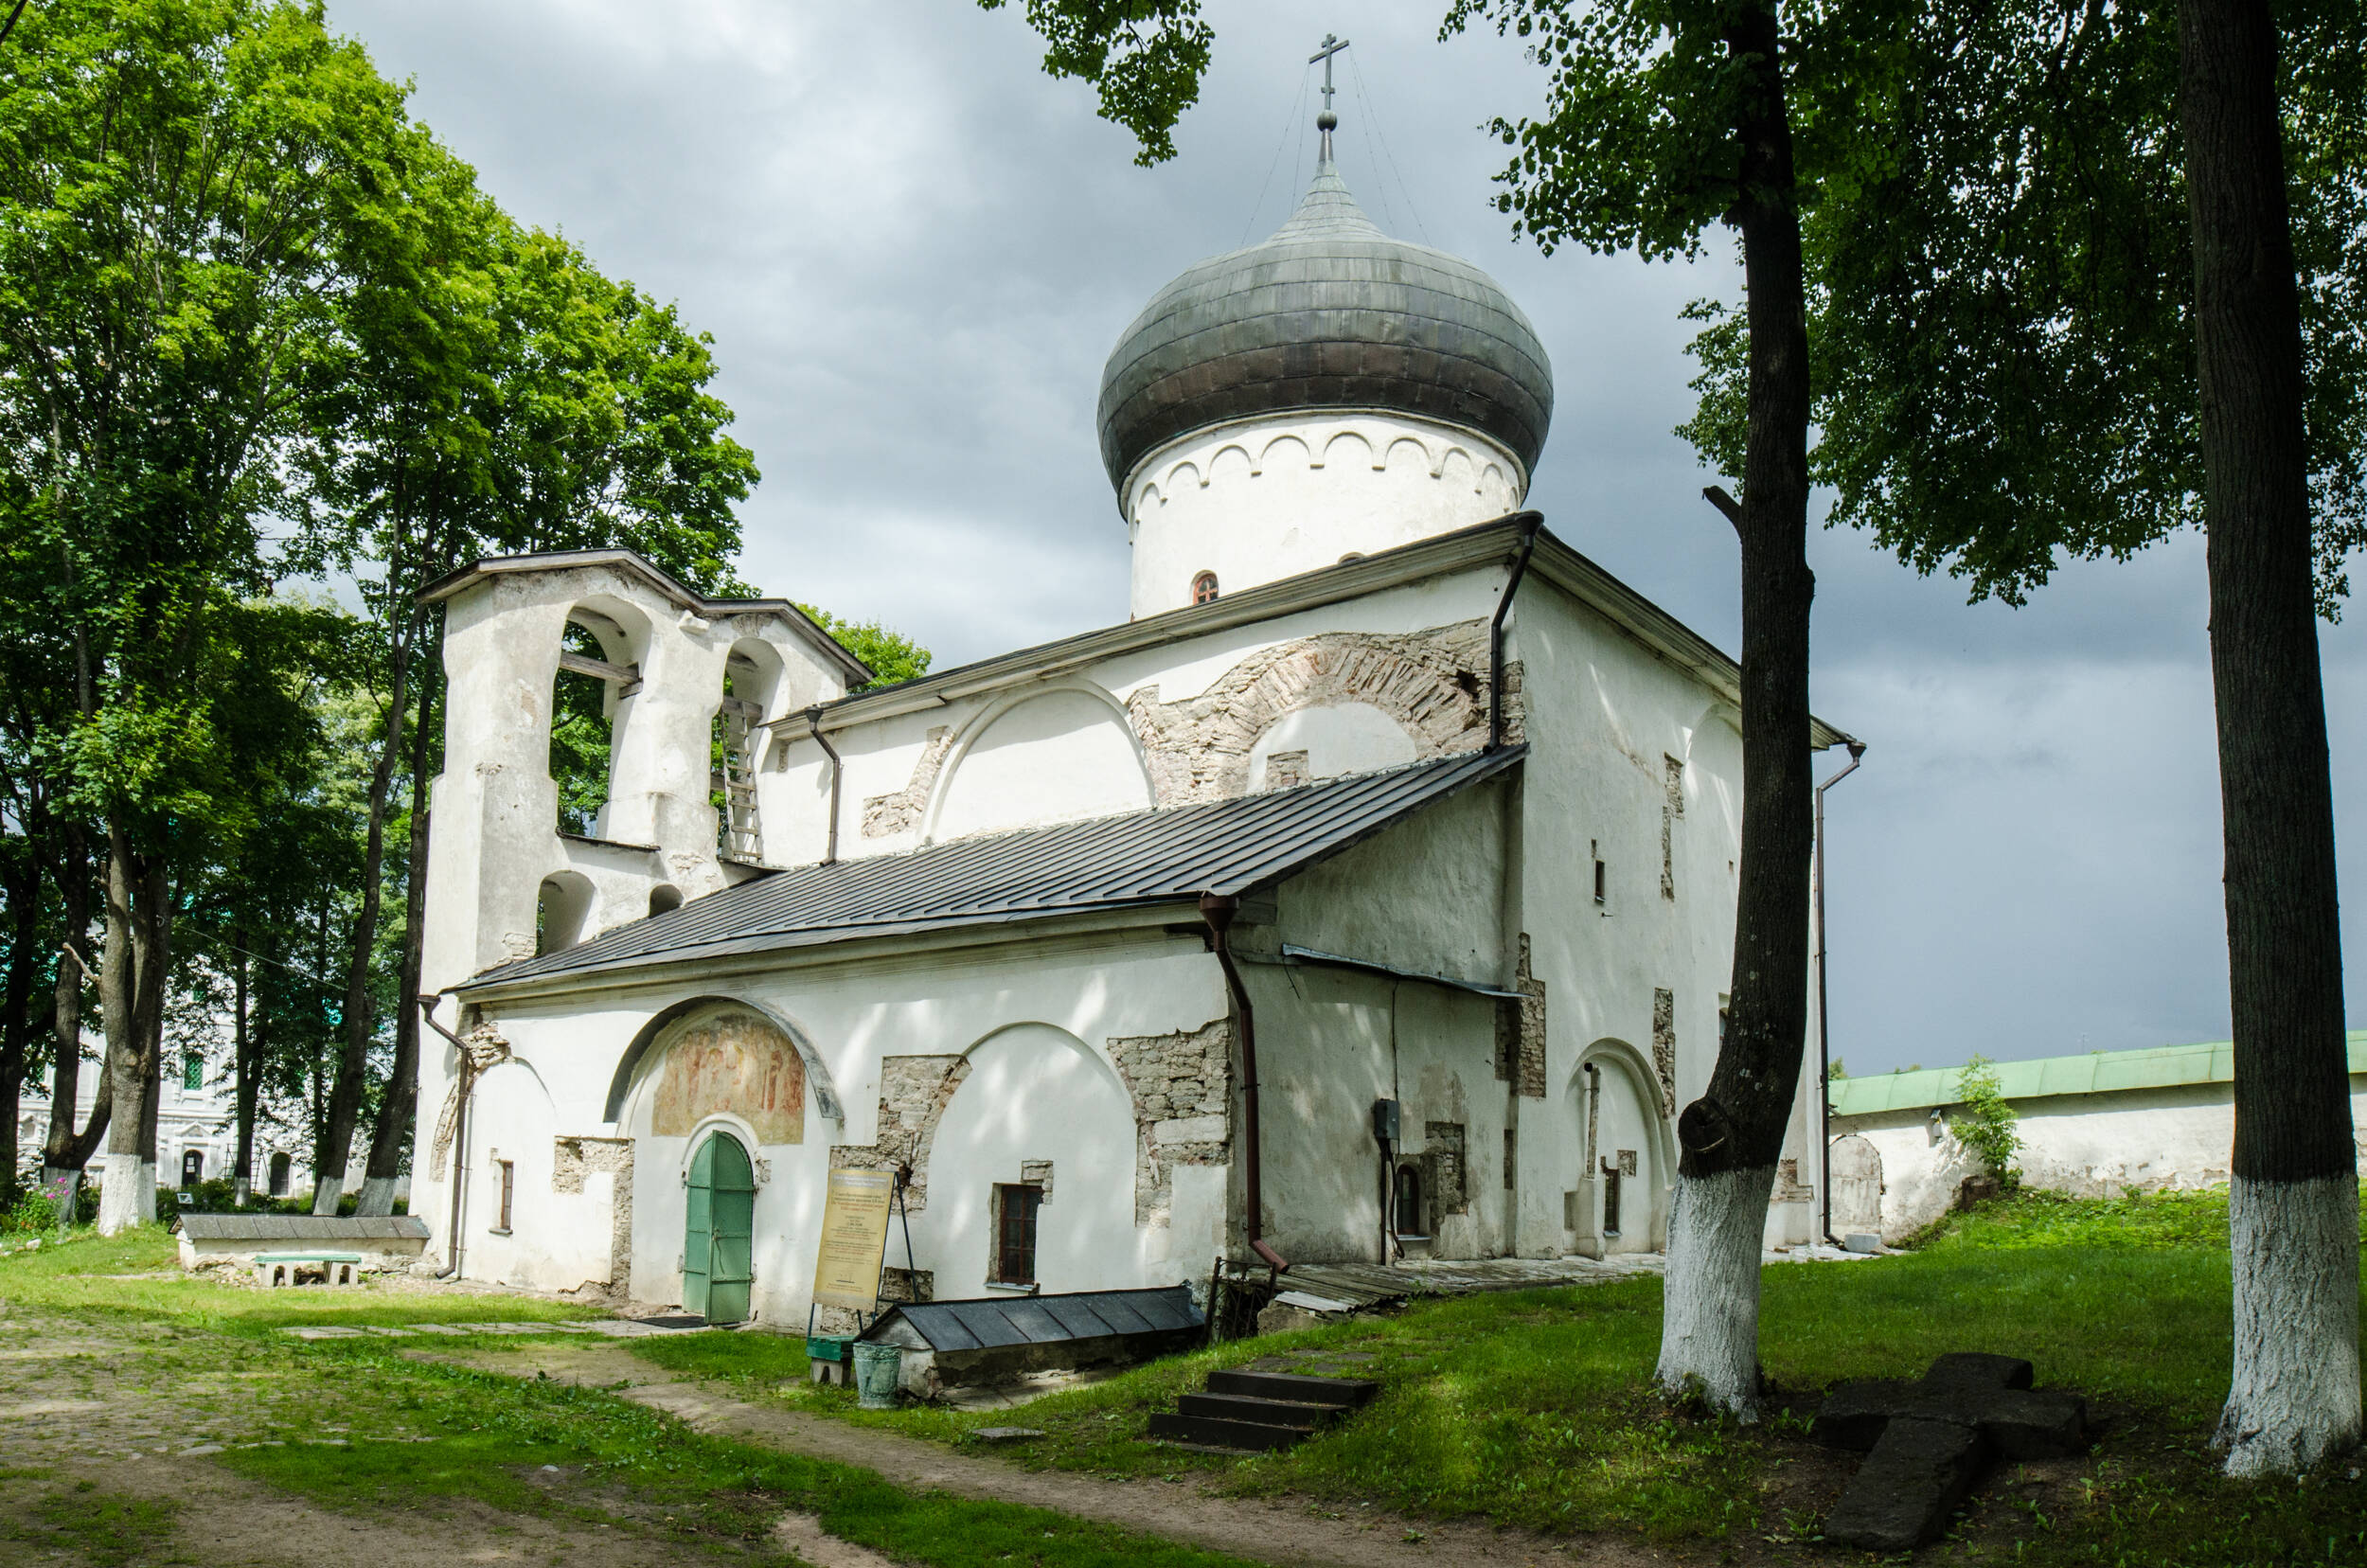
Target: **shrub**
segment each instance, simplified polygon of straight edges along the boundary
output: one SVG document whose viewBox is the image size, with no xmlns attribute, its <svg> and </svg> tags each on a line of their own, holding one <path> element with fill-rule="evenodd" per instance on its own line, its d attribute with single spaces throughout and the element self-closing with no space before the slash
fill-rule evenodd
<svg viewBox="0 0 2367 1568">
<path fill-rule="evenodd" d="M 1977 1054 L 1965 1064 L 1958 1078 L 1959 1107 L 1949 1125 L 1951 1134 L 2004 1189 L 2018 1186 L 2020 1173 L 2014 1158 L 2023 1145 L 2017 1130 L 2019 1114 L 2002 1095 L 2001 1078 L 1993 1062 Z"/>
</svg>

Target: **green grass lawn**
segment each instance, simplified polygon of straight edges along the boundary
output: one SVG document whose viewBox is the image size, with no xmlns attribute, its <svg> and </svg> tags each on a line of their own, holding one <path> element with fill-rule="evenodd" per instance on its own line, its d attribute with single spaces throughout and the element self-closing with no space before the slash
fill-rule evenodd
<svg viewBox="0 0 2367 1568">
<path fill-rule="evenodd" d="M 1048 1436 L 1014 1455 L 1028 1464 L 1131 1475 L 1199 1471 L 1241 1493 L 1289 1492 L 1557 1530 L 1613 1530 L 1778 1557 L 1813 1549 L 1816 1522 L 1855 1462 L 1806 1443 L 1805 1417 L 1824 1389 L 1851 1378 L 1913 1375 L 1946 1350 L 1992 1350 L 2032 1359 L 2041 1383 L 2086 1393 L 2109 1427 L 2089 1459 L 2002 1470 L 1940 1560 L 2153 1565 L 2367 1563 L 2367 1487 L 2349 1465 L 2304 1484 L 2238 1485 L 2219 1479 L 2205 1445 L 2227 1384 L 2230 1329 L 2224 1195 L 2175 1195 L 2091 1203 L 2026 1193 L 1945 1223 L 1910 1255 L 1844 1264 L 1772 1265 L 1763 1273 L 1762 1355 L 1788 1409 L 1755 1430 L 1671 1413 L 1645 1386 L 1658 1348 L 1661 1284 L 1655 1279 L 1455 1299 L 1182 1356 L 1009 1412 L 855 1412 L 845 1392 L 806 1384 L 802 1345 L 788 1337 L 739 1335 L 634 1342 L 634 1353 L 680 1372 L 730 1381 L 747 1394 L 952 1442 L 976 1427 L 1023 1420 Z M 1145 1442 L 1147 1417 L 1203 1381 L 1207 1370 L 1279 1354 L 1382 1381 L 1383 1393 L 1364 1413 L 1287 1454 L 1233 1461 Z"/>
<path fill-rule="evenodd" d="M 827 1531 L 926 1568 L 1247 1568 L 1241 1560 L 1030 1507 L 905 1492 L 865 1470 L 693 1433 L 674 1418 L 598 1390 L 548 1381 L 527 1381 L 404 1356 L 419 1341 L 375 1338 L 303 1342 L 275 1331 L 287 1324 L 566 1320 L 596 1315 L 586 1309 L 500 1296 L 434 1297 L 379 1288 L 265 1292 L 158 1275 L 175 1257 L 172 1238 L 146 1227 L 109 1240 L 92 1235 L 0 1257 L 0 1323 L 11 1339 L 49 1335 L 89 1345 L 71 1359 L 94 1395 L 132 1400 L 151 1390 L 201 1416 L 230 1408 L 243 1442 L 205 1460 L 332 1509 L 435 1511 L 458 1500 L 555 1523 L 637 1529 L 691 1554 L 782 1559 L 766 1536 L 784 1511 L 814 1513 Z M 0 1523 L 0 1537 L 76 1552 L 91 1562 L 153 1562 L 170 1526 L 171 1504 L 101 1492 L 42 1470 L 20 1478 L 63 1481 L 40 1494 L 36 1518 Z M 434 1342 L 438 1352 L 497 1341 L 451 1336 Z"/>
</svg>

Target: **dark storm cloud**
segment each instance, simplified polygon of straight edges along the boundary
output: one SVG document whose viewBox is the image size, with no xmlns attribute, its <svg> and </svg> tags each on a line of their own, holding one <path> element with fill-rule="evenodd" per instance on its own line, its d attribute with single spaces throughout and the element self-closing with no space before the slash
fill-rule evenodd
<svg viewBox="0 0 2367 1568">
<path fill-rule="evenodd" d="M 1185 264 L 1276 227 L 1305 182 L 1311 155 L 1304 56 L 1327 28 L 1352 36 L 1340 109 L 1342 170 L 1378 222 L 1486 266 L 1527 310 L 1555 360 L 1558 407 L 1532 496 L 1557 532 L 1729 649 L 1736 644 L 1735 542 L 1698 493 L 1707 476 L 1670 430 L 1689 409 L 1682 304 L 1736 284 L 1722 240 L 1700 264 L 1673 267 L 1518 245 L 1487 201 L 1502 151 L 1474 129 L 1490 114 L 1533 108 L 1542 83 L 1515 48 L 1490 37 L 1433 43 L 1439 5 L 1213 5 L 1218 63 L 1167 167 L 1136 169 L 1129 138 L 1093 117 L 1088 90 L 1041 76 L 1037 45 L 1017 16 L 950 0 L 831 7 L 712 0 L 652 8 L 612 0 L 332 0 L 331 18 L 418 87 L 416 107 L 520 219 L 558 230 L 716 336 L 722 394 L 766 476 L 746 512 L 745 574 L 765 587 L 905 629 L 953 663 L 1122 617 L 1126 540 L 1099 464 L 1092 419 L 1102 358 L 1144 300 Z M 2023 610 L 1967 605 L 1954 582 L 1917 579 L 1846 532 L 1818 536 L 1818 710 L 1875 744 L 1863 770 L 1831 795 L 1834 1047 L 1858 1070 L 2213 1039 L 2227 1022 L 2200 543 L 2181 539 L 2131 565 L 2075 565 Z M 2354 804 L 2367 670 L 2357 632 L 2326 632 L 2339 804 Z"/>
</svg>

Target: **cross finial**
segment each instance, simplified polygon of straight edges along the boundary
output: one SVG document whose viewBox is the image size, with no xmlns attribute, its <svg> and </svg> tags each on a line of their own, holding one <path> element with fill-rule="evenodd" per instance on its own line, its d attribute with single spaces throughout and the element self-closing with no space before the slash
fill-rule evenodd
<svg viewBox="0 0 2367 1568">
<path fill-rule="evenodd" d="M 1321 134 L 1320 160 L 1328 163 L 1332 156 L 1331 133 L 1338 123 L 1332 105 L 1334 92 L 1332 58 L 1349 46 L 1349 41 L 1337 38 L 1335 34 L 1327 33 L 1320 47 L 1308 61 L 1311 64 L 1321 61 L 1326 70 L 1323 88 L 1324 107 L 1316 120 Z"/>
</svg>

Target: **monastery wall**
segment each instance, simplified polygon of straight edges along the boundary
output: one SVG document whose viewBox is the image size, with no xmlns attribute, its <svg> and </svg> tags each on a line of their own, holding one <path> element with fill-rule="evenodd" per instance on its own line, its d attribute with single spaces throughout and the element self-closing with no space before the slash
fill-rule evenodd
<svg viewBox="0 0 2367 1568">
<path fill-rule="evenodd" d="M 2079 1197 L 2117 1197 L 2127 1190 L 2195 1190 L 2227 1184 L 2234 1138 L 2233 1084 L 2220 1081 L 2013 1099 L 2024 1146 L 2017 1157 L 2025 1185 Z M 1887 1242 L 1898 1242 L 1946 1214 L 1956 1203 L 1964 1178 L 1980 1172 L 1980 1164 L 1947 1130 L 1948 1107 L 1916 1107 L 1832 1118 L 1837 1140 L 1862 1140 L 1878 1159 L 1866 1165 L 1865 1190 L 1844 1202 L 1845 1185 L 1836 1185 L 1834 1229 L 1877 1230 Z M 2367 1073 L 2351 1076 L 2353 1124 L 2367 1129 Z M 1837 1174 L 1855 1151 L 1836 1148 Z M 2367 1149 L 2362 1149 L 2361 1174 L 2367 1176 Z"/>
</svg>

